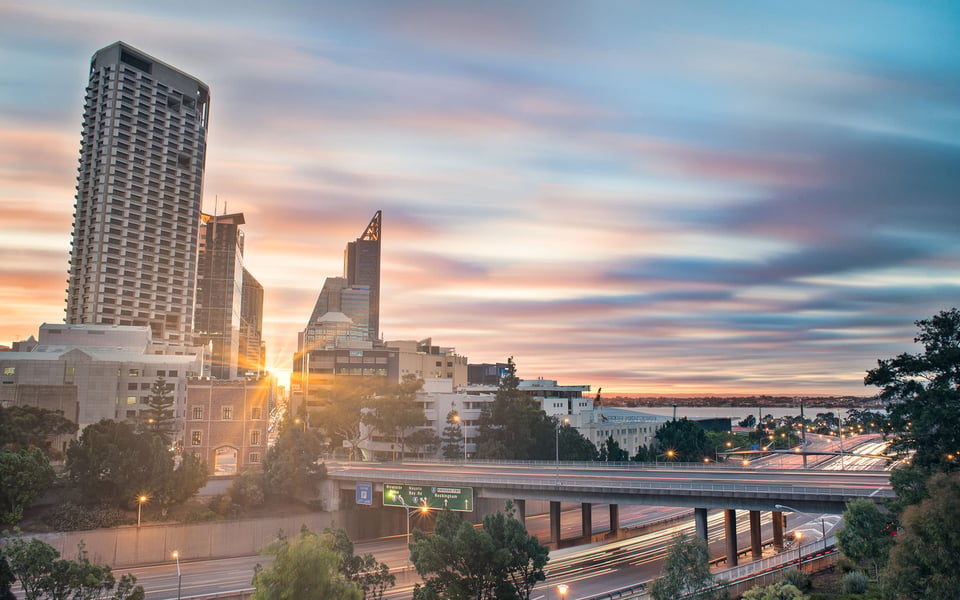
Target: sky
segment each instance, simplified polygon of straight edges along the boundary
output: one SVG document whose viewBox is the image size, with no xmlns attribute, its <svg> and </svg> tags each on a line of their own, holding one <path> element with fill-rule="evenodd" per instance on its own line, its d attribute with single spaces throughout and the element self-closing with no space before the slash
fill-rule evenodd
<svg viewBox="0 0 960 600">
<path fill-rule="evenodd" d="M 603 388 L 605 395 L 873 395 L 862 379 L 878 359 L 916 351 L 914 322 L 960 304 L 960 3 L 950 1 L 673 2 L 540 0 L 479 2 L 402 0 L 232 2 L 0 0 L 0 344 L 36 335 L 40 323 L 62 323 L 84 95 L 91 55 L 119 39 L 204 81 L 212 90 L 203 209 L 245 213 L 245 265 L 265 287 L 264 330 L 270 369 L 285 372 L 325 277 L 342 275 L 343 246 L 360 235 L 376 210 L 383 210 L 381 329 L 386 340 L 428 338 L 477 362 L 517 361 L 519 376 Z"/>
</svg>

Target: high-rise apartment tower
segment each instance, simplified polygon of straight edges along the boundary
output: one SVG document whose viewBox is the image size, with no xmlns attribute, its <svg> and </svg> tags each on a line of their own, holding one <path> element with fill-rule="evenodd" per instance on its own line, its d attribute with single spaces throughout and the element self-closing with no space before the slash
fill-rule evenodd
<svg viewBox="0 0 960 600">
<path fill-rule="evenodd" d="M 155 342 L 178 346 L 192 343 L 198 235 L 210 97 L 208 87 L 202 82 L 120 41 L 96 52 L 92 58 L 86 92 L 67 294 L 66 323 L 75 324 L 149 325 Z"/>
<path fill-rule="evenodd" d="M 381 227 L 382 212 L 378 210 L 373 217 L 360 237 L 355 241 L 349 242 L 344 254 L 344 274 L 347 280 L 347 284 L 354 287 L 365 286 L 369 289 L 369 305 L 368 334 L 369 340 L 375 342 L 380 339 L 379 324 L 380 300 Z"/>
</svg>

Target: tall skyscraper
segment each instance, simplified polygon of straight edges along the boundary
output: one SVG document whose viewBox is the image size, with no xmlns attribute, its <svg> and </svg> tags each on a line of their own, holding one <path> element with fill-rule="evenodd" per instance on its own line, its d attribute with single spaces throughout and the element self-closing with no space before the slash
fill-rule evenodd
<svg viewBox="0 0 960 600">
<path fill-rule="evenodd" d="M 355 242 L 349 242 L 344 254 L 345 267 L 344 272 L 348 285 L 356 287 L 363 286 L 369 288 L 369 316 L 368 323 L 369 339 L 374 342 L 380 339 L 379 323 L 380 303 L 381 226 L 382 212 L 378 210 L 373 217 L 360 237 Z"/>
<path fill-rule="evenodd" d="M 92 58 L 86 94 L 67 294 L 66 323 L 75 324 L 149 325 L 154 342 L 178 346 L 192 343 L 198 236 L 210 97 L 206 84 L 120 41 L 96 52 Z"/>
<path fill-rule="evenodd" d="M 260 375 L 265 372 L 265 351 L 262 336 L 263 306 L 264 289 L 257 279 L 244 268 L 243 275 L 241 310 L 239 365 L 241 375 L 253 374 Z"/>
<path fill-rule="evenodd" d="M 243 261 L 244 235 L 240 227 L 246 222 L 242 213 L 215 215 L 203 214 L 200 235 L 194 333 L 194 343 L 209 347 L 209 375 L 218 379 L 233 379 L 242 374 L 239 365 L 241 338 L 241 321 L 244 273 Z"/>
</svg>

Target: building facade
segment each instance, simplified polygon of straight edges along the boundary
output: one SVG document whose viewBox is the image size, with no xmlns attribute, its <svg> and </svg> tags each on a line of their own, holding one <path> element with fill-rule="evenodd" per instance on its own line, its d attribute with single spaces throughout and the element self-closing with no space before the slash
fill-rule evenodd
<svg viewBox="0 0 960 600">
<path fill-rule="evenodd" d="M 263 339 L 263 310 L 264 288 L 255 277 L 244 268 L 243 275 L 240 332 L 240 375 L 258 378 L 265 374 L 265 349 Z"/>
<path fill-rule="evenodd" d="M 270 417 L 274 402 L 275 381 L 269 377 L 258 380 L 246 380 L 220 381 L 208 378 L 189 380 L 187 388 L 186 412 L 183 451 L 197 455 L 205 461 L 211 475 L 233 475 L 250 468 L 260 468 L 267 446 Z"/>
<path fill-rule="evenodd" d="M 4 404 L 30 404 L 53 410 L 62 410 L 65 416 L 78 424 L 80 429 L 104 419 L 136 422 L 142 410 L 147 410 L 152 384 L 162 376 L 170 387 L 174 402 L 174 415 L 180 428 L 183 424 L 187 380 L 199 373 L 201 359 L 193 355 L 158 354 L 152 340 L 149 327 L 45 324 L 40 327 L 38 344 L 29 352 L 0 352 L 0 401 Z"/>
<path fill-rule="evenodd" d="M 178 347 L 192 343 L 198 235 L 210 100 L 209 89 L 204 83 L 120 41 L 96 52 L 92 58 L 86 91 L 67 293 L 66 322 L 70 324 L 94 324 L 149 327 L 153 340 Z"/>
<path fill-rule="evenodd" d="M 368 339 L 375 342 L 381 338 L 379 328 L 380 302 L 381 246 L 382 213 L 378 210 L 374 215 L 362 234 L 357 240 L 348 243 L 344 253 L 344 275 L 348 286 L 357 287 L 366 287 L 369 291 L 369 302 L 367 323 L 368 333 Z"/>
</svg>

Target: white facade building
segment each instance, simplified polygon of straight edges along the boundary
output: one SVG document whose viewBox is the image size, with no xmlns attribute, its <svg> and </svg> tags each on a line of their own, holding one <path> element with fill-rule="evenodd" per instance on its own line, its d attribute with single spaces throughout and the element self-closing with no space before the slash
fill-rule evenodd
<svg viewBox="0 0 960 600">
<path fill-rule="evenodd" d="M 149 327 L 100 326 L 96 325 L 44 325 L 40 328 L 38 344 L 29 352 L 0 352 L 0 402 L 4 405 L 30 404 L 53 410 L 63 410 L 66 417 L 78 423 L 81 429 L 102 419 L 134 420 L 146 406 L 152 385 L 159 376 L 172 386 L 176 419 L 183 422 L 187 379 L 199 374 L 201 359 L 195 355 L 157 354 Z"/>
</svg>

